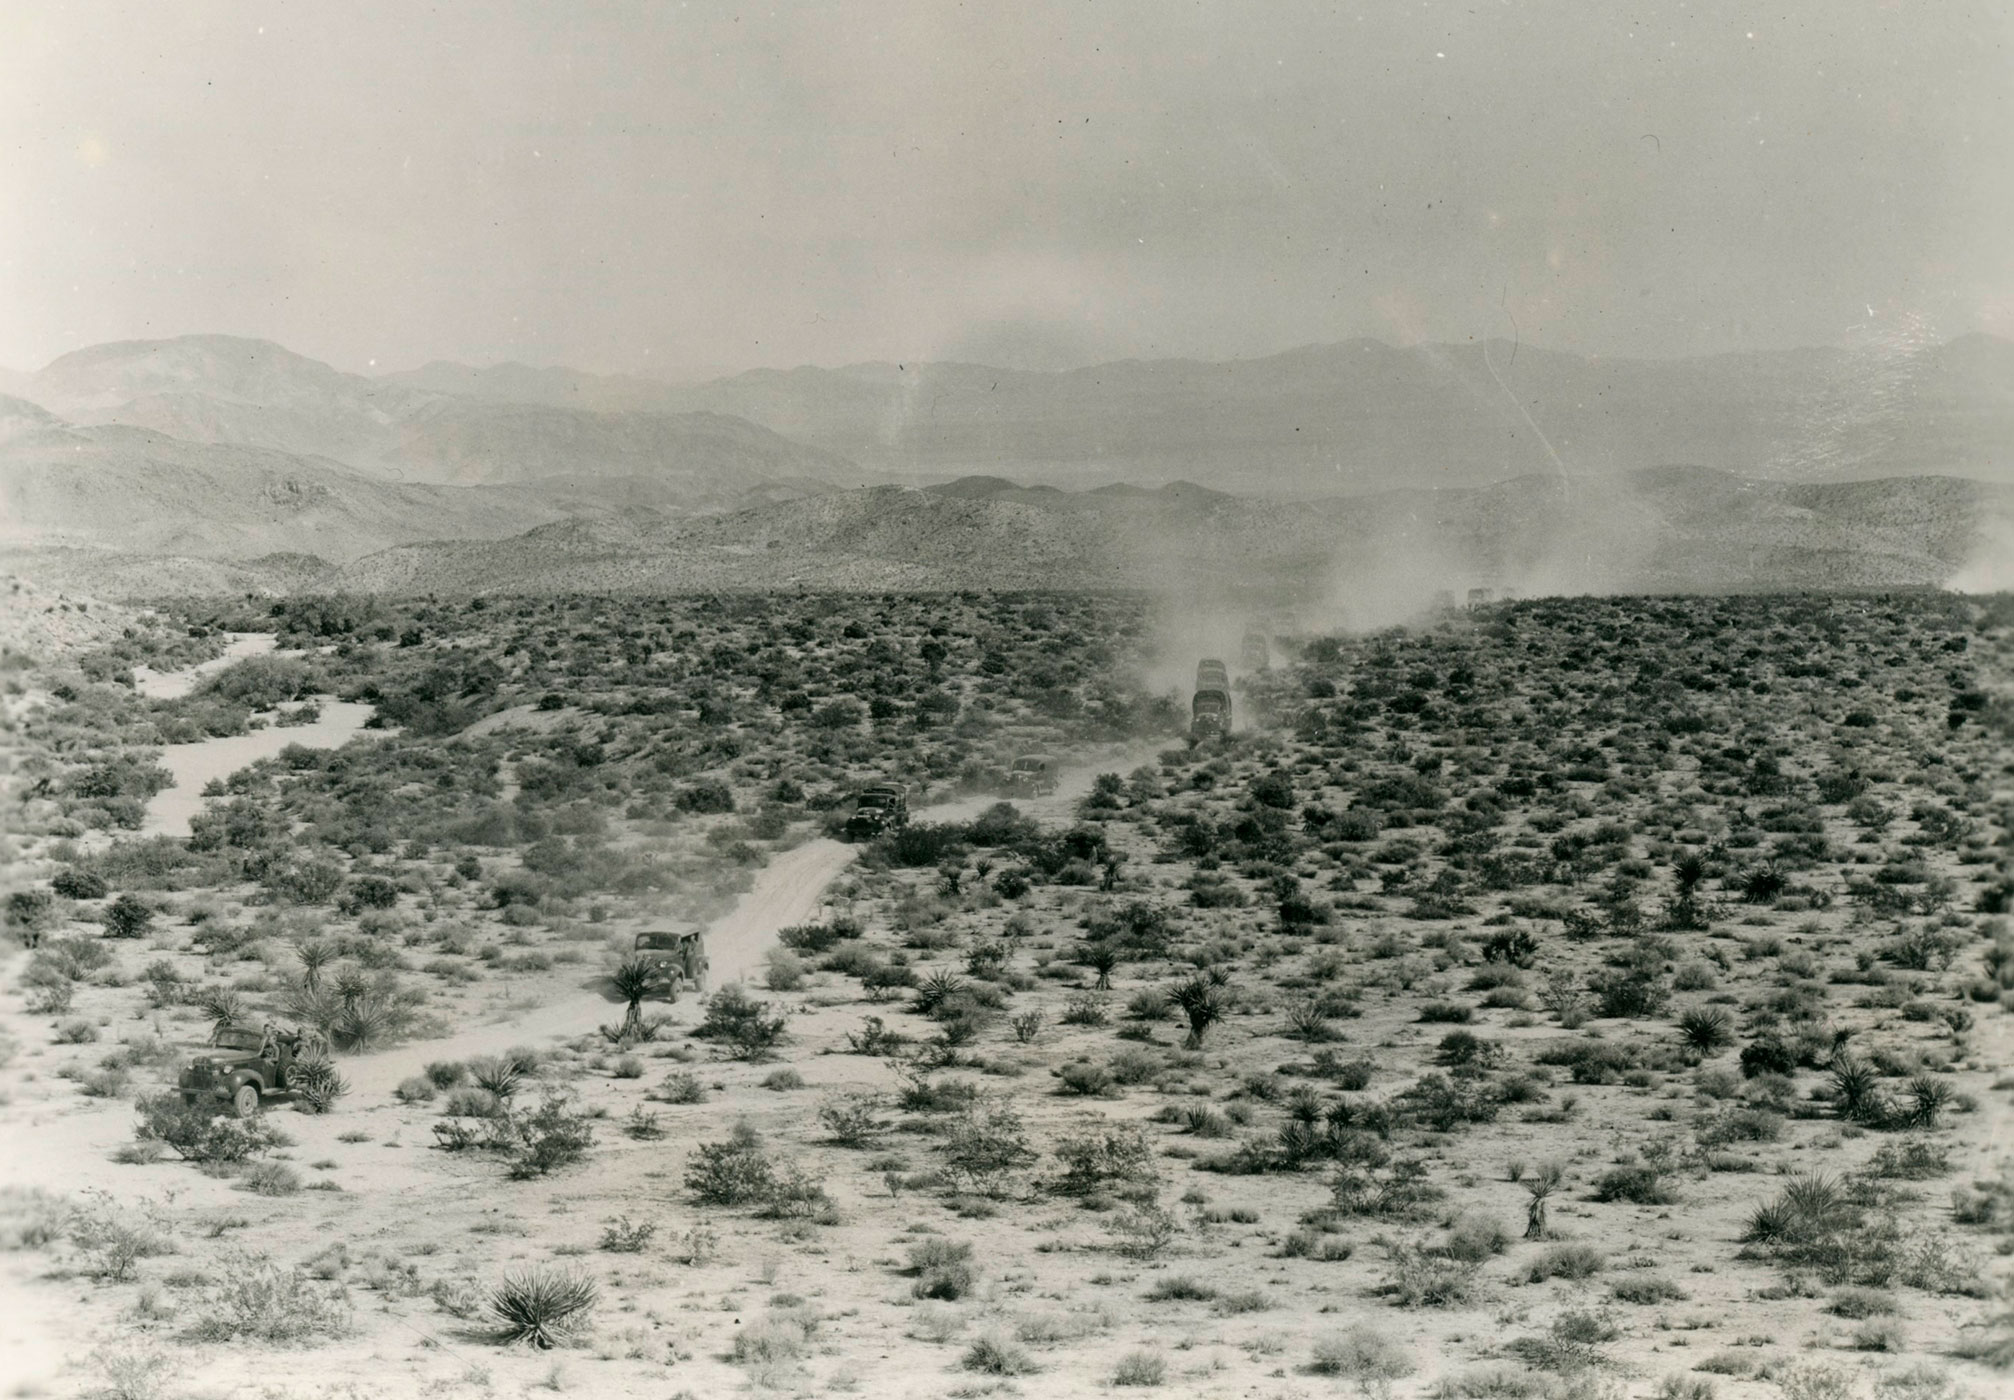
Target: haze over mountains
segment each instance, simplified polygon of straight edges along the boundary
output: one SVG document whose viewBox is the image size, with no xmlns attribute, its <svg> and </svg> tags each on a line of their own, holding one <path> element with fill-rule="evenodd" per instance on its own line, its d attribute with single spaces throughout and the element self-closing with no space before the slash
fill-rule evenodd
<svg viewBox="0 0 2014 1400">
<path fill-rule="evenodd" d="M 946 364 L 754 371 L 690 387 L 561 369 L 436 365 L 375 378 L 346 373 L 264 341 L 194 336 L 90 347 L 8 381 L 16 396 L 0 396 L 0 539 L 13 569 L 100 591 L 336 587 L 442 590 L 538 588 L 1193 586 L 1210 578 L 1367 597 L 1403 576 L 1410 594 L 1432 579 L 1549 589 L 1733 588 L 1941 583 L 1966 563 L 2014 488 L 2014 343 L 1983 337 L 1865 352 L 1814 350 L 1662 361 L 1602 361 L 1507 344 L 1397 348 L 1365 340 L 1234 362 L 1134 361 L 1045 374 Z"/>
</svg>

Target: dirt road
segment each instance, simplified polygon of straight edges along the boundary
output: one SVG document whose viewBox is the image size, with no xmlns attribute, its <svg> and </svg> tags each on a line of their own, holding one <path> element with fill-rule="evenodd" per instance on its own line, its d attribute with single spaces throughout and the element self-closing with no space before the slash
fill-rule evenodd
<svg viewBox="0 0 2014 1400">
<path fill-rule="evenodd" d="M 816 918 L 828 888 L 854 860 L 859 848 L 829 839 L 817 839 L 783 854 L 758 874 L 753 888 L 706 932 L 712 986 L 758 977 L 779 929 Z M 404 1078 L 420 1073 L 428 1062 L 483 1056 L 557 1037 L 575 1036 L 619 1019 L 622 1004 L 596 980 L 538 1005 L 446 1038 L 405 1045 L 344 1061 L 343 1070 L 359 1103 L 389 1095 Z M 1017 801 L 1016 806 L 1046 826 L 1065 822 L 1100 772 L 1122 771 L 1153 756 L 1151 748 L 1133 745 L 1059 772 L 1057 791 L 1043 798 Z M 932 822 L 968 821 L 1001 799 L 994 795 L 978 795 L 916 809 L 915 817 Z M 669 1010 L 674 1021 L 691 1022 L 698 1014 L 698 998 L 687 997 Z"/>
<path fill-rule="evenodd" d="M 827 886 L 854 860 L 858 848 L 821 838 L 784 853 L 758 874 L 754 886 L 731 911 L 708 927 L 707 940 L 713 986 L 755 975 L 779 928 L 814 919 Z M 361 1103 L 391 1092 L 404 1078 L 420 1073 L 426 1062 L 495 1054 L 516 1045 L 580 1034 L 620 1018 L 621 1002 L 597 986 L 576 991 L 508 1019 L 469 1029 L 450 1037 L 411 1044 L 343 1061 L 343 1071 Z M 674 1017 L 687 1020 L 696 1014 L 697 999 L 688 998 L 673 1009 Z"/>
</svg>

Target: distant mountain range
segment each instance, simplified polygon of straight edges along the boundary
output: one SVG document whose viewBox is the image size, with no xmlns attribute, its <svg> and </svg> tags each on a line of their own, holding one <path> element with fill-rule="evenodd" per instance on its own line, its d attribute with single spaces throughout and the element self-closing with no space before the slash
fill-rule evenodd
<svg viewBox="0 0 2014 1400">
<path fill-rule="evenodd" d="M 203 336 L 91 347 L 9 380 L 17 394 L 0 397 L 0 550 L 17 570 L 108 593 L 341 587 L 404 590 L 1073 586 L 1205 589 L 1231 581 L 1279 592 L 1353 598 L 1374 613 L 1384 592 L 1419 594 L 1430 582 L 1550 589 L 1828 587 L 1942 583 L 2004 527 L 2014 471 L 2014 343 L 1976 336 L 1895 356 L 1809 351 L 1669 361 L 1599 361 L 1504 344 L 1397 349 L 1367 340 L 1233 363 L 1130 362 L 1052 374 L 936 364 L 754 372 L 695 386 L 509 365 L 480 369 L 444 364 L 374 379 L 345 373 L 263 341 Z"/>
<path fill-rule="evenodd" d="M 488 398 L 615 410 L 707 411 L 736 416 L 854 461 L 869 474 L 915 480 L 989 472 L 1061 485 L 1192 480 L 1246 492 L 1297 495 L 1488 482 L 1536 472 L 1600 475 L 1683 461 L 1748 475 L 1816 481 L 1940 473 L 2014 482 L 2014 343 L 1975 334 L 1943 345 L 1798 350 L 1659 361 L 1586 358 L 1503 342 L 1397 348 L 1368 339 L 1231 362 L 1128 361 L 1051 374 L 960 364 L 869 365 L 755 371 L 689 388 L 510 365 L 481 370 L 439 363 L 391 382 Z"/>
</svg>

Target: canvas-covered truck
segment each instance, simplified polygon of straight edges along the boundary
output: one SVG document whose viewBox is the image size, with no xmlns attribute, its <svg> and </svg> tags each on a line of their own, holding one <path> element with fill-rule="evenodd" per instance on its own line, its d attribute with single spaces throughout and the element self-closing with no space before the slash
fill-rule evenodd
<svg viewBox="0 0 2014 1400">
<path fill-rule="evenodd" d="M 1010 796 L 1029 798 L 1047 796 L 1056 790 L 1056 778 L 1053 764 L 1046 757 L 1026 755 L 1014 759 L 1008 771 L 1006 787 Z"/>
<path fill-rule="evenodd" d="M 658 966 L 674 998 L 681 991 L 706 992 L 709 964 L 702 934 L 697 931 L 654 930 L 637 933 L 634 944 L 634 955 Z"/>
<path fill-rule="evenodd" d="M 1245 671 L 1264 671 L 1270 668 L 1270 647 L 1265 633 L 1255 627 L 1244 634 L 1241 649 L 1241 660 Z"/>
<path fill-rule="evenodd" d="M 258 1112 L 265 1095 L 289 1091 L 296 1065 L 326 1057 L 327 1047 L 319 1034 L 312 1030 L 280 1031 L 271 1026 L 228 1025 L 219 1027 L 210 1037 L 211 1054 L 199 1055 L 184 1068 L 179 1079 L 179 1091 L 185 1104 L 208 1103 L 227 1108 L 237 1117 L 246 1118 Z"/>
<path fill-rule="evenodd" d="M 908 820 L 907 787 L 893 782 L 866 786 L 855 798 L 853 811 L 847 819 L 845 833 L 851 840 L 869 840 L 894 831 L 906 825 Z"/>
<path fill-rule="evenodd" d="M 1220 737 L 1228 733 L 1231 727 L 1232 717 L 1229 679 L 1223 661 L 1214 659 L 1205 659 L 1199 663 L 1192 706 L 1191 737 L 1197 739 Z"/>
</svg>

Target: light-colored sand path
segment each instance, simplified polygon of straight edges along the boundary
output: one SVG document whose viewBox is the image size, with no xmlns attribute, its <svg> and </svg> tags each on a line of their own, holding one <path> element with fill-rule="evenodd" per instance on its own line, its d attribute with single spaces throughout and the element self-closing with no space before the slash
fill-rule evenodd
<svg viewBox="0 0 2014 1400">
<path fill-rule="evenodd" d="M 706 937 L 713 986 L 757 973 L 779 929 L 815 918 L 827 887 L 856 857 L 857 847 L 820 838 L 781 855 L 757 875 L 754 885 L 732 910 L 709 926 Z M 470 1028 L 450 1037 L 405 1045 L 373 1054 L 344 1059 L 341 1065 L 359 1104 L 390 1093 L 403 1079 L 420 1072 L 428 1062 L 494 1054 L 515 1046 L 592 1032 L 598 1025 L 619 1019 L 621 1002 L 597 984 L 568 994 L 505 1019 Z M 697 999 L 687 998 L 672 1009 L 676 1019 L 689 1020 L 696 1016 Z"/>
<path fill-rule="evenodd" d="M 141 834 L 187 838 L 191 833 L 191 820 L 207 805 L 202 790 L 213 780 L 221 780 L 294 744 L 314 749 L 340 748 L 362 732 L 374 709 L 369 704 L 341 701 L 322 695 L 319 717 L 310 724 L 262 729 L 189 743 L 168 745 L 161 749 L 159 763 L 175 776 L 173 784 L 152 796 L 147 805 Z"/>
<path fill-rule="evenodd" d="M 141 695 L 149 699 L 177 699 L 190 694 L 205 677 L 249 657 L 272 653 L 276 648 L 278 638 L 274 633 L 231 633 L 223 655 L 192 666 L 163 672 L 144 666 L 135 667 L 133 671 L 135 686 Z"/>
</svg>

